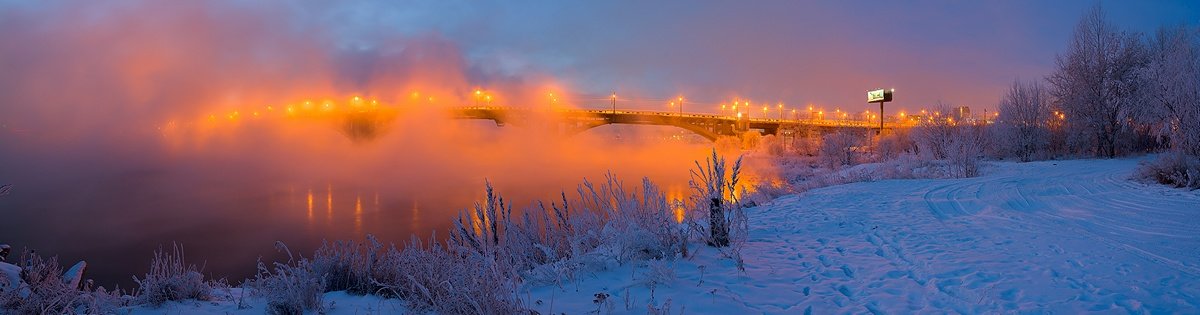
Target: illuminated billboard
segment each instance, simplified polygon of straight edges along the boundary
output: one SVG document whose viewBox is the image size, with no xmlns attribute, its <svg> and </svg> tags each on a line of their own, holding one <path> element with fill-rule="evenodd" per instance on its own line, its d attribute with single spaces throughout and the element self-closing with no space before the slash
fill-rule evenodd
<svg viewBox="0 0 1200 315">
<path fill-rule="evenodd" d="M 867 99 L 868 103 L 883 102 L 888 102 L 892 101 L 894 89 L 881 89 L 877 90 L 867 91 Z"/>
</svg>

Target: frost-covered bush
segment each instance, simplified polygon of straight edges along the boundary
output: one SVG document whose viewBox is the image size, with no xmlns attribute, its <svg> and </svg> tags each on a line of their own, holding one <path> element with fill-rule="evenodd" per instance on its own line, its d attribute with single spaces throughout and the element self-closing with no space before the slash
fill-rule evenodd
<svg viewBox="0 0 1200 315">
<path fill-rule="evenodd" d="M 440 314 L 512 314 L 524 312 L 525 308 L 515 291 L 519 280 L 502 261 L 498 261 L 466 248 L 453 245 L 443 246 L 434 241 L 427 249 L 415 240 L 402 251 L 389 250 L 376 273 L 376 278 L 381 287 L 381 291 L 404 299 L 412 310 L 430 311 Z"/>
<path fill-rule="evenodd" d="M 1147 182 L 1154 182 L 1179 188 L 1200 189 L 1200 159 L 1194 156 L 1190 156 L 1179 152 L 1171 152 L 1160 155 L 1157 159 L 1147 162 L 1143 162 L 1134 173 L 1133 178 Z"/>
<path fill-rule="evenodd" d="M 757 150 L 760 152 L 770 155 L 777 156 L 784 154 L 784 150 L 785 146 L 784 140 L 779 137 L 775 135 L 764 135 L 759 142 Z"/>
<path fill-rule="evenodd" d="M 956 126 L 951 134 L 951 138 L 948 145 L 946 158 L 949 163 L 951 177 L 962 178 L 978 176 L 980 171 L 980 160 L 987 142 L 987 137 L 985 136 L 986 128 L 979 126 Z"/>
<path fill-rule="evenodd" d="M 141 279 L 134 277 L 135 283 L 139 286 L 136 291 L 135 302 L 155 306 L 159 306 L 168 301 L 178 301 L 190 299 L 199 300 L 211 300 L 213 287 L 212 282 L 206 281 L 195 265 L 187 265 L 185 261 L 182 247 L 174 244 L 172 252 L 167 252 L 160 248 L 156 251 L 150 267 L 150 271 Z"/>
<path fill-rule="evenodd" d="M 20 283 L 14 285 L 6 278 L 0 280 L 5 285 L 0 285 L 0 313 L 7 314 L 113 314 L 120 307 L 126 304 L 120 293 L 99 288 L 94 290 L 87 286 L 80 289 L 75 281 L 65 281 L 62 275 L 62 269 L 55 258 L 45 259 L 34 253 L 26 251 L 16 261 L 25 262 L 20 272 Z"/>
<path fill-rule="evenodd" d="M 714 151 L 711 156 L 703 166 L 697 160 L 695 169 L 691 171 L 691 178 L 689 185 L 693 191 L 692 197 L 694 213 L 703 215 L 693 215 L 692 218 L 700 217 L 705 219 L 697 220 L 693 219 L 690 223 L 695 229 L 700 230 L 707 244 L 717 248 L 730 246 L 737 236 L 745 236 L 746 224 L 746 219 L 740 203 L 737 191 L 742 160 L 741 156 L 735 161 L 731 169 L 726 167 L 726 160 Z"/>
<path fill-rule="evenodd" d="M 742 134 L 741 139 L 742 143 L 741 148 L 744 150 L 751 150 L 756 149 L 759 145 L 763 137 L 759 131 L 752 130 L 748 130 Z"/>
<path fill-rule="evenodd" d="M 714 147 L 719 153 L 724 154 L 736 154 L 741 151 L 742 143 L 741 138 L 734 136 L 719 136 L 714 143 Z"/>
<path fill-rule="evenodd" d="M 304 258 L 294 259 L 291 252 L 282 242 L 276 244 L 277 249 L 288 253 L 289 259 L 287 263 L 274 263 L 272 268 L 268 268 L 266 264 L 260 261 L 258 265 L 258 274 L 246 285 L 254 289 L 253 294 L 266 299 L 268 304 L 266 310 L 267 314 L 302 314 L 307 311 L 315 310 L 320 311 L 323 307 L 322 303 L 325 284 L 323 275 L 317 272 L 310 261 Z"/>
<path fill-rule="evenodd" d="M 860 138 L 849 133 L 839 132 L 823 136 L 820 147 L 820 153 L 819 157 L 823 165 L 830 169 L 838 169 L 844 166 L 853 165 L 854 161 L 855 150 L 861 146 Z"/>
<path fill-rule="evenodd" d="M 951 120 L 936 116 L 933 120 L 925 122 L 917 126 L 912 128 L 912 137 L 916 144 L 920 155 L 924 158 L 932 160 L 939 160 L 946 159 L 949 153 L 951 142 L 955 132 L 955 126 Z M 950 113 L 950 105 L 939 102 L 935 107 L 934 113 Z"/>
<path fill-rule="evenodd" d="M 878 156 L 878 161 L 887 161 L 895 159 L 905 154 L 915 153 L 916 149 L 916 143 L 912 140 L 908 128 L 899 128 L 893 130 L 891 133 L 881 137 L 875 151 Z"/>
<path fill-rule="evenodd" d="M 371 235 L 367 235 L 366 242 L 344 241 L 326 242 L 314 253 L 311 263 L 314 272 L 322 276 L 325 284 L 324 292 L 345 291 L 356 294 L 364 294 L 375 293 L 379 287 L 371 281 L 371 273 L 383 254 L 382 245 Z"/>
</svg>

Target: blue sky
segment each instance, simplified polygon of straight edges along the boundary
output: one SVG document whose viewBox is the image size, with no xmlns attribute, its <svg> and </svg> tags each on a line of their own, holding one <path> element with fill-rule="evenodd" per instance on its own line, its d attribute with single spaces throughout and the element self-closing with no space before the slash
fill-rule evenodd
<svg viewBox="0 0 1200 315">
<path fill-rule="evenodd" d="M 438 34 L 458 45 L 471 64 L 487 75 L 476 76 L 485 87 L 489 76 L 515 75 L 528 71 L 548 72 L 583 93 L 602 94 L 612 89 L 647 100 L 681 94 L 700 103 L 715 103 L 737 96 L 768 102 L 806 103 L 851 108 L 869 108 L 862 101 L 864 91 L 877 87 L 897 88 L 897 105 L 913 107 L 940 101 L 991 108 L 1011 80 L 1041 78 L 1053 70 L 1055 55 L 1061 52 L 1080 16 L 1098 2 L 1090 1 L 663 1 L 519 1 L 488 2 L 440 1 L 418 2 L 362 1 L 315 9 L 323 18 L 356 20 L 342 26 L 346 39 L 370 46 L 373 36 L 395 32 L 411 35 Z M 1113 23 L 1126 30 L 1149 33 L 1163 24 L 1188 23 L 1200 26 L 1200 1 L 1105 1 L 1100 3 Z"/>
<path fill-rule="evenodd" d="M 896 107 L 914 109 L 938 102 L 992 108 L 1007 85 L 1015 79 L 1039 79 L 1053 71 L 1055 55 L 1061 52 L 1079 18 L 1098 1 L 548 1 L 378 1 L 371 0 L 266 2 L 234 0 L 217 5 L 216 18 L 242 8 L 270 12 L 263 24 L 328 38 L 352 73 L 373 67 L 375 61 L 354 58 L 382 58 L 387 50 L 428 41 L 395 41 L 399 38 L 424 38 L 453 48 L 461 57 L 467 82 L 478 87 L 513 86 L 551 76 L 580 100 L 617 91 L 634 106 L 648 108 L 665 107 L 664 99 L 684 94 L 691 104 L 715 111 L 717 104 L 738 97 L 764 103 L 785 102 L 789 107 L 807 105 L 856 111 L 874 107 L 863 102 L 866 89 L 896 88 Z M 1149 33 L 1161 25 L 1187 23 L 1200 26 L 1200 1 L 1101 1 L 1111 21 L 1124 30 Z M 33 2 L 0 0 L 0 7 L 41 7 L 45 11 L 61 10 L 79 3 L 68 1 Z M 137 6 L 146 2 L 131 1 L 89 5 L 95 15 L 104 16 L 97 7 Z"/>
</svg>

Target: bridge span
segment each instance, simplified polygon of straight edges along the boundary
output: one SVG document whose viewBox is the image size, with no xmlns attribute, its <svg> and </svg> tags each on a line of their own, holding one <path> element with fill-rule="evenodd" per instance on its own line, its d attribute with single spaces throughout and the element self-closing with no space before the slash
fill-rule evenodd
<svg viewBox="0 0 1200 315">
<path fill-rule="evenodd" d="M 492 120 L 499 126 L 525 126 L 536 124 L 535 120 L 543 119 L 556 124 L 559 129 L 569 134 L 574 134 L 604 125 L 615 124 L 674 126 L 690 131 L 711 141 L 715 141 L 719 136 L 732 136 L 739 137 L 747 131 L 757 130 L 764 134 L 794 136 L 800 134 L 811 136 L 844 130 L 862 132 L 879 129 L 878 123 L 857 120 L 791 119 L 754 118 L 723 115 L 651 111 L 579 109 L 539 110 L 524 108 L 477 106 L 453 108 L 448 115 L 455 119 L 475 119 Z M 891 129 L 905 126 L 895 123 L 885 123 L 884 129 Z"/>
</svg>

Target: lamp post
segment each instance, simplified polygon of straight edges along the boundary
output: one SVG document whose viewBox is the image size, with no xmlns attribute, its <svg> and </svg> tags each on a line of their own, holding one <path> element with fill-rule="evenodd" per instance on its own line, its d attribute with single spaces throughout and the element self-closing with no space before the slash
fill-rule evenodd
<svg viewBox="0 0 1200 315">
<path fill-rule="evenodd" d="M 680 96 L 676 99 L 678 100 L 679 109 L 679 113 L 682 117 L 683 113 L 683 109 L 684 99 L 682 96 Z"/>
<path fill-rule="evenodd" d="M 616 104 L 617 96 L 615 93 L 615 91 L 613 91 L 610 96 L 612 109 L 612 114 L 615 114 L 616 108 Z"/>
<path fill-rule="evenodd" d="M 778 104 L 779 114 L 779 119 L 782 120 L 783 120 L 783 104 L 781 103 Z"/>
</svg>

